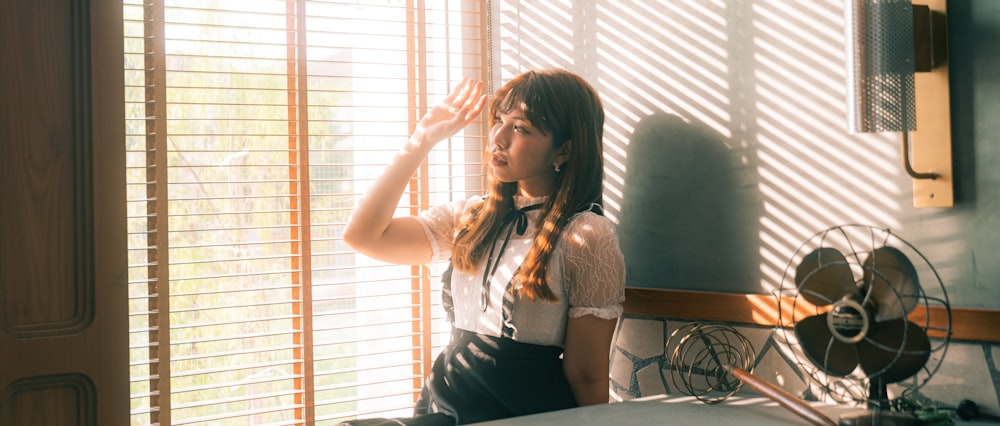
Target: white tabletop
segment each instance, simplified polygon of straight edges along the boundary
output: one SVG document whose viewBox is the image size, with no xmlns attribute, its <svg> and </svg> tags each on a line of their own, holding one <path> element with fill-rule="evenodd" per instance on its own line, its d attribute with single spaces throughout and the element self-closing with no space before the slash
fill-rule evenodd
<svg viewBox="0 0 1000 426">
<path fill-rule="evenodd" d="M 591 425 L 700 425 L 705 424 L 750 426 L 809 425 L 810 422 L 789 411 L 765 397 L 749 397 L 733 396 L 718 404 L 707 404 L 692 397 L 661 395 L 608 404 L 583 407 L 476 424 L 480 426 L 558 425 L 586 426 Z M 836 423 L 841 415 L 863 412 L 865 408 L 814 403 L 812 405 L 828 416 Z M 965 422 L 957 421 L 955 425 L 961 425 Z"/>
</svg>

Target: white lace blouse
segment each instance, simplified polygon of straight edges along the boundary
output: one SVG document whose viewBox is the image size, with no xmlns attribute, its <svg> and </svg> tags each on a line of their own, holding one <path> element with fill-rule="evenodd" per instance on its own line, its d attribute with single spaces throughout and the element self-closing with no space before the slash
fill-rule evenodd
<svg viewBox="0 0 1000 426">
<path fill-rule="evenodd" d="M 590 315 L 606 319 L 616 319 L 621 315 L 624 298 L 625 267 L 614 224 L 603 216 L 588 211 L 576 214 L 567 225 L 550 260 L 547 278 L 548 285 L 559 300 L 555 302 L 520 298 L 514 302 L 509 324 L 513 329 L 513 339 L 521 342 L 563 347 L 567 319 Z M 455 310 L 455 326 L 461 329 L 493 336 L 500 336 L 503 325 L 502 306 L 506 286 L 531 246 L 540 210 L 526 212 L 529 221 L 527 229 L 522 236 L 514 232 L 489 284 L 490 292 L 486 311 L 482 310 L 482 286 L 486 261 L 473 274 L 453 270 L 451 286 Z M 435 207 L 420 214 L 417 219 L 424 229 L 432 247 L 434 260 L 450 259 L 454 239 L 461 216 L 469 209 L 483 201 L 480 196 Z M 544 202 L 549 197 L 529 198 L 514 196 L 515 207 L 520 208 Z M 503 242 L 504 229 L 494 251 L 499 252 Z"/>
</svg>

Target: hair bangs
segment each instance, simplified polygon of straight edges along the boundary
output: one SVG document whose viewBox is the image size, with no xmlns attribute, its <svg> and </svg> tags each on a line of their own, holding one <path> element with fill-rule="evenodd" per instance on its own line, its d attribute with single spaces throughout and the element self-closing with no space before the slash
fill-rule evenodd
<svg viewBox="0 0 1000 426">
<path fill-rule="evenodd" d="M 546 135 L 555 135 L 554 141 L 558 144 L 562 142 L 561 138 L 566 133 L 559 131 L 556 114 L 559 109 L 555 102 L 555 95 L 550 83 L 546 81 L 545 75 L 534 72 L 527 72 L 509 82 L 496 93 L 491 106 L 493 116 L 495 117 L 499 114 L 507 114 L 516 109 L 522 109 L 527 119 L 537 129 Z"/>
</svg>

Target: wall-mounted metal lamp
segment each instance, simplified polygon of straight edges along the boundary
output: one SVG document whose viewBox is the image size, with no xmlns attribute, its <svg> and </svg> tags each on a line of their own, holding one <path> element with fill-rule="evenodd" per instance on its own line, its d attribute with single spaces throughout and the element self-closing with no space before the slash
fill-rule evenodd
<svg viewBox="0 0 1000 426">
<path fill-rule="evenodd" d="M 869 132 L 901 132 L 902 165 L 913 181 L 914 207 L 950 207 L 954 205 L 951 148 L 950 97 L 948 82 L 946 23 L 946 0 L 845 0 L 847 23 L 848 124 L 850 133 Z"/>
</svg>

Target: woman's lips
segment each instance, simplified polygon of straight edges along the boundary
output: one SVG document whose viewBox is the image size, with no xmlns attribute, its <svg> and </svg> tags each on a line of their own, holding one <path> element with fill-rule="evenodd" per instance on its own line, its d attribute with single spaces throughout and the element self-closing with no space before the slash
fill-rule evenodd
<svg viewBox="0 0 1000 426">
<path fill-rule="evenodd" d="M 491 164 L 492 166 L 497 167 L 505 166 L 507 163 L 503 158 L 497 155 L 493 155 L 491 159 Z"/>
</svg>

